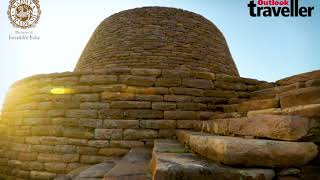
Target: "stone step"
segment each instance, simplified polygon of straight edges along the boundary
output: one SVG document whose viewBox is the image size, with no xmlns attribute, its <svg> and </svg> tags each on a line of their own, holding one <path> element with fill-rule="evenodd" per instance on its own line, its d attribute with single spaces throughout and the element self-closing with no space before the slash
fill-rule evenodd
<svg viewBox="0 0 320 180">
<path fill-rule="evenodd" d="M 107 161 L 97 164 L 91 166 L 87 165 L 86 166 L 82 166 L 68 173 L 69 174 L 59 176 L 54 179 L 57 180 L 99 180 L 103 178 L 105 174 L 109 171 L 116 165 L 117 161 L 118 160 L 107 160 Z"/>
<path fill-rule="evenodd" d="M 298 116 L 276 115 L 261 114 L 257 115 L 253 115 L 248 117 L 236 118 L 215 119 L 207 121 L 194 121 L 194 129 L 201 131 L 208 132 L 221 135 L 233 135 L 248 136 L 252 136 L 271 139 L 276 139 L 288 141 L 311 140 L 315 140 L 315 137 L 319 137 L 320 131 L 320 122 L 314 119 Z"/>
<path fill-rule="evenodd" d="M 302 166 L 314 158 L 315 158 L 318 153 L 317 146 L 311 142 L 291 142 L 270 140 L 254 139 L 247 139 L 239 137 L 218 136 L 216 135 L 185 130 L 176 130 L 176 134 L 179 140 L 190 147 L 195 152 L 211 160 L 228 165 L 239 165 L 249 167 L 261 166 L 262 167 L 292 167 Z"/>
<path fill-rule="evenodd" d="M 272 108 L 276 108 L 280 107 L 279 102 L 279 100 L 275 98 L 269 98 L 267 99 L 263 99 L 251 100 L 240 103 L 238 107 L 238 111 L 242 113 L 247 113 L 248 111 L 259 110 L 267 109 Z"/>
<path fill-rule="evenodd" d="M 194 180 L 198 179 L 200 180 L 223 179 L 246 179 L 259 180 L 257 179 L 271 180 L 275 176 L 275 172 L 271 169 L 255 168 L 234 168 L 220 165 L 206 160 L 193 153 L 176 140 L 155 140 L 154 147 L 152 155 L 151 168 L 153 180 L 188 180 L 186 179 Z"/>
<path fill-rule="evenodd" d="M 113 161 L 109 160 L 111 161 L 106 161 L 102 163 L 97 164 L 93 166 L 92 166 L 84 171 L 82 171 L 79 175 L 72 179 L 75 180 L 99 180 L 103 178 L 105 174 L 111 170 L 116 164 L 118 162 Z"/>
<path fill-rule="evenodd" d="M 104 175 L 104 180 L 146 180 L 150 179 L 149 174 L 149 165 L 151 157 L 151 149 L 145 148 L 132 148 L 129 153 L 118 162 L 109 172 Z"/>
</svg>

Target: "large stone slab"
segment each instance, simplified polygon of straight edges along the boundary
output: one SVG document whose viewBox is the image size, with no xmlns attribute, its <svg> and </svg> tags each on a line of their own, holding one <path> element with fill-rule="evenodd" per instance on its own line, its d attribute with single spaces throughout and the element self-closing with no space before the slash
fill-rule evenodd
<svg viewBox="0 0 320 180">
<path fill-rule="evenodd" d="M 250 101 L 240 103 L 239 106 L 238 111 L 241 112 L 247 112 L 253 110 L 258 110 L 272 108 L 277 108 L 279 105 L 278 100 L 274 98 L 269 98 L 271 99 L 255 100 L 248 100 Z"/>
<path fill-rule="evenodd" d="M 280 102 L 281 108 L 285 108 L 293 106 L 303 105 L 312 104 L 319 104 L 320 102 L 320 87 L 307 87 L 309 88 L 304 88 L 292 90 L 284 93 L 280 94 Z"/>
<path fill-rule="evenodd" d="M 153 180 L 169 180 L 184 179 L 193 180 L 230 179 L 253 179 L 251 180 L 259 179 L 270 180 L 276 175 L 272 169 L 264 169 L 260 168 L 255 169 L 247 168 L 249 169 L 241 168 L 235 168 L 219 165 L 215 163 L 207 161 L 192 153 L 188 149 L 183 147 L 178 141 L 174 140 L 156 140 L 152 156 L 151 166 L 152 176 Z"/>
<path fill-rule="evenodd" d="M 311 142 L 291 142 L 256 139 L 246 139 L 238 137 L 218 136 L 202 133 L 194 133 L 193 131 L 181 130 L 177 130 L 177 136 L 180 141 L 190 146 L 192 150 L 209 159 L 228 165 L 238 165 L 251 167 L 255 166 L 270 167 L 281 167 L 300 166 L 305 164 L 314 158 L 315 158 L 318 153 L 317 146 Z"/>
<path fill-rule="evenodd" d="M 276 81 L 276 83 L 282 86 L 285 85 L 291 84 L 297 82 L 303 82 L 311 79 L 315 79 L 320 78 L 320 70 L 317 70 L 309 72 L 296 75 L 289 77 Z"/>
<path fill-rule="evenodd" d="M 74 178 L 72 179 L 77 180 L 91 178 L 99 178 L 99 179 L 103 178 L 105 174 L 113 168 L 116 164 L 116 163 L 117 162 L 109 160 L 111 161 L 106 161 L 102 163 L 97 164 L 90 167 L 81 172 Z"/>
<path fill-rule="evenodd" d="M 216 119 L 207 121 L 199 121 L 195 123 L 195 128 L 202 131 L 209 132 L 222 135 L 232 135 L 253 136 L 266 138 L 273 139 L 277 139 L 289 141 L 296 141 L 309 138 L 317 135 L 317 133 L 320 129 L 320 123 L 315 120 L 299 116 L 276 115 L 260 114 L 258 115 L 250 115 L 249 117 L 237 118 Z"/>
<path fill-rule="evenodd" d="M 151 150 L 146 148 L 133 148 L 124 158 L 119 161 L 115 167 L 114 167 L 104 176 L 104 180 L 122 180 L 126 179 L 135 180 L 143 180 L 148 179 L 148 174 L 147 174 L 149 167 L 148 167 L 151 157 Z"/>
</svg>

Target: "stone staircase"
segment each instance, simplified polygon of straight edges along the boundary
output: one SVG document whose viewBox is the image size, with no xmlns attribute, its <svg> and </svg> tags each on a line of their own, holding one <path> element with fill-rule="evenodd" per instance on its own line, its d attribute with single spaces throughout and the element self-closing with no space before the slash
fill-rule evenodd
<svg viewBox="0 0 320 180">
<path fill-rule="evenodd" d="M 107 180 L 146 180 L 150 179 L 149 166 L 150 161 L 151 157 L 151 149 L 145 148 L 134 148 L 125 155 L 122 159 L 118 161 L 110 160 L 88 167 L 82 167 L 71 172 L 66 175 L 55 178 L 55 180 L 102 180 L 100 179 Z"/>
<path fill-rule="evenodd" d="M 257 168 L 237 168 L 225 166 L 220 164 L 203 158 L 193 153 L 190 149 L 186 148 L 180 143 L 176 140 L 156 140 L 155 143 L 152 155 L 151 167 L 152 177 L 153 180 L 196 180 L 229 179 L 244 179 L 259 180 L 257 179 L 271 180 L 275 176 L 275 172 L 271 169 Z"/>
<path fill-rule="evenodd" d="M 176 130 L 176 135 L 178 140 L 161 139 L 155 140 L 153 150 L 146 148 L 134 148 L 120 160 L 109 160 L 93 166 L 80 169 L 70 172 L 67 176 L 55 178 L 61 180 L 96 180 L 100 179 L 111 180 L 146 180 L 150 179 L 157 180 L 222 179 L 247 179 L 258 180 L 262 179 L 266 180 L 273 179 L 298 178 L 301 170 L 296 168 L 303 166 L 316 157 L 318 153 L 318 147 L 312 141 L 316 132 L 315 129 L 319 129 L 319 124 L 316 120 L 299 116 L 259 114 L 246 117 L 216 119 L 204 121 L 194 121 L 192 129 L 185 130 L 181 129 Z M 317 175 L 311 177 L 313 180 Z"/>
</svg>

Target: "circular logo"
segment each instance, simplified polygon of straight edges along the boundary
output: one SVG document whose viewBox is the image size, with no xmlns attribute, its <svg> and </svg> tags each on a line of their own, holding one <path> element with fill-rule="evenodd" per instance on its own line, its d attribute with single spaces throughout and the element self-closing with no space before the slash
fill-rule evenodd
<svg viewBox="0 0 320 180">
<path fill-rule="evenodd" d="M 41 12 L 39 2 L 38 0 L 10 0 L 9 5 L 8 11 L 7 13 L 10 21 L 13 26 L 13 27 L 25 29 L 32 27 L 36 27 L 35 26 L 39 20 Z"/>
</svg>

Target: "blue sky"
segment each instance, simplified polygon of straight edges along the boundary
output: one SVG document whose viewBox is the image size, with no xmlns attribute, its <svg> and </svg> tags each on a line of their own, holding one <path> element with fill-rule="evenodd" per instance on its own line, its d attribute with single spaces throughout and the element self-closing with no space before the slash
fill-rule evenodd
<svg viewBox="0 0 320 180">
<path fill-rule="evenodd" d="M 8 36 L 14 34 L 15 29 L 11 27 L 6 13 L 9 0 L 0 0 L 0 100 L 1 105 L 5 94 L 12 83 L 25 77 L 36 74 L 72 71 L 84 47 L 97 25 L 105 18 L 119 11 L 132 8 L 146 6 L 163 6 L 180 8 L 198 13 L 210 20 L 222 31 L 226 38 L 231 52 L 241 76 L 269 81 L 273 81 L 299 73 L 320 69 L 320 0 L 300 0 L 301 4 L 316 6 L 312 17 L 304 18 L 299 17 L 292 18 L 266 17 L 254 18 L 249 16 L 249 11 L 247 7 L 248 0 L 132 0 L 92 0 L 88 1 L 70 0 L 66 1 L 60 0 L 51 1 L 45 0 L 40 1 L 42 13 L 40 20 L 36 28 L 28 30 L 40 36 L 40 40 L 34 41 L 9 40 Z"/>
</svg>

